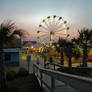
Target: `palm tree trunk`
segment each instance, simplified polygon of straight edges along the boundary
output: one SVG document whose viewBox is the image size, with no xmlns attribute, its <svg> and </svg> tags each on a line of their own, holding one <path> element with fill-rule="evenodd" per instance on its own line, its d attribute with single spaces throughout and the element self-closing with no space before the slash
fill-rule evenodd
<svg viewBox="0 0 92 92">
<path fill-rule="evenodd" d="M 64 57 L 63 53 L 63 49 L 62 47 L 61 53 L 60 64 L 63 65 L 64 65 Z"/>
<path fill-rule="evenodd" d="M 5 92 L 6 87 L 5 76 L 4 63 L 3 59 L 4 60 L 3 48 L 4 47 L 0 45 L 0 92 Z"/>
<path fill-rule="evenodd" d="M 71 67 L 72 67 L 72 61 L 71 57 L 69 57 L 68 66 Z"/>
<path fill-rule="evenodd" d="M 88 66 L 87 63 L 87 43 L 85 43 L 83 47 L 83 67 L 87 67 Z"/>
</svg>

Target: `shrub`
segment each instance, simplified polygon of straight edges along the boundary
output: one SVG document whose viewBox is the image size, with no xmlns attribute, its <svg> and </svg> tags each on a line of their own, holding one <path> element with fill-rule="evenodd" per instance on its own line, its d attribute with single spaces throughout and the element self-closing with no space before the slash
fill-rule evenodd
<svg viewBox="0 0 92 92">
<path fill-rule="evenodd" d="M 20 89 L 16 86 L 10 85 L 6 85 L 9 87 L 7 87 L 5 92 L 20 92 Z"/>
<path fill-rule="evenodd" d="M 83 65 L 81 64 L 76 67 L 83 67 Z"/>
<path fill-rule="evenodd" d="M 27 76 L 28 74 L 28 73 L 27 69 L 23 68 L 20 68 L 17 74 L 19 78 L 20 77 Z"/>
<path fill-rule="evenodd" d="M 9 70 L 6 74 L 6 78 L 7 80 L 11 80 L 15 79 L 16 75 L 16 72 L 12 70 Z"/>
</svg>

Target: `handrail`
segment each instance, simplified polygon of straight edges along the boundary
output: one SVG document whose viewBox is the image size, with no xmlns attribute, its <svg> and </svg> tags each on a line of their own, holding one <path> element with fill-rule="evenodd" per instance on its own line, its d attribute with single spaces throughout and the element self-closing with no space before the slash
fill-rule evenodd
<svg viewBox="0 0 92 92">
<path fill-rule="evenodd" d="M 67 72 L 68 73 L 69 72 L 69 73 L 74 73 L 75 74 L 75 73 L 78 73 L 78 74 L 85 74 L 85 75 L 87 76 L 89 75 L 89 76 L 92 76 L 92 67 L 67 67 L 67 66 L 64 66 L 59 64 L 54 64 L 54 63 L 48 63 L 50 69 L 54 69 L 54 70 L 57 70 L 58 69 L 59 70 L 60 69 L 60 71 L 62 71 L 62 72 Z M 53 68 L 50 67 L 50 65 L 53 65 Z M 87 73 L 88 75 L 86 75 Z M 46 66 L 45 66 L 46 69 Z M 56 68 L 57 67 L 57 68 Z M 90 74 L 90 75 L 89 74 Z"/>
<path fill-rule="evenodd" d="M 55 86 L 54 80 L 52 80 L 51 85 L 51 87 L 41 79 L 43 79 L 42 73 L 43 75 L 44 71 L 43 72 L 44 69 L 40 67 L 36 64 L 33 64 L 33 73 L 35 74 L 40 81 L 41 88 L 43 83 L 51 92 L 54 92 L 54 88 L 55 89 L 53 85 L 53 82 Z M 40 72 L 40 76 L 37 75 L 39 74 L 36 75 L 36 72 L 40 71 L 38 72 Z M 53 78 L 52 77 L 52 79 L 53 79 Z"/>
<path fill-rule="evenodd" d="M 49 69 L 45 69 L 41 67 L 38 65 L 34 64 L 33 67 L 33 73 L 37 74 L 36 73 L 36 71 L 39 71 L 40 73 L 40 78 L 41 86 L 44 84 L 46 87 L 50 89 L 51 92 L 54 92 L 55 90 L 55 79 L 63 82 L 78 90 L 80 92 L 92 92 L 92 78 L 88 78 L 75 75 L 64 73 L 58 71 L 54 71 Z M 43 74 L 45 74 L 51 77 L 51 87 L 48 86 L 48 87 L 47 86 L 46 82 L 45 84 L 43 78 Z"/>
<path fill-rule="evenodd" d="M 69 67 L 61 65 L 60 64 L 48 63 L 50 65 L 58 66 L 59 67 L 66 68 L 79 69 L 92 69 L 92 67 Z"/>
</svg>

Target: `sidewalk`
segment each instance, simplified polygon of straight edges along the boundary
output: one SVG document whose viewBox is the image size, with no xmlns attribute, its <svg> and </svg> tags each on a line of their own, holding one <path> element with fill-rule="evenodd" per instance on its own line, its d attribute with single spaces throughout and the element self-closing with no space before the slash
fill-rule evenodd
<svg viewBox="0 0 92 92">
<path fill-rule="evenodd" d="M 57 80 L 55 80 L 55 92 L 79 92 L 77 90 L 73 88 L 68 85 L 67 85 L 64 83 Z M 43 79 L 50 87 L 51 83 L 50 77 L 44 74 L 43 77 Z M 44 91 L 47 92 L 51 92 L 45 87 L 44 86 Z"/>
</svg>

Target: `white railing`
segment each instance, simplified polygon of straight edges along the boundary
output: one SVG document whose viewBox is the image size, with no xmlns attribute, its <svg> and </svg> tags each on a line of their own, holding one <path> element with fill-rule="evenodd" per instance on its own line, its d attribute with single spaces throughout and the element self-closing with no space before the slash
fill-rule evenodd
<svg viewBox="0 0 92 92">
<path fill-rule="evenodd" d="M 92 92 L 92 78 L 88 78 L 75 75 L 64 73 L 61 72 L 48 69 L 45 69 L 41 67 L 38 65 L 34 64 L 33 67 L 33 72 L 37 77 L 40 81 L 40 84 L 42 88 L 43 84 L 52 92 L 55 92 L 55 80 L 57 80 L 65 83 L 66 84 L 67 84 L 73 88 L 74 88 L 80 92 Z M 43 74 L 47 75 L 51 77 L 51 86 L 48 85 L 43 79 Z"/>
</svg>

